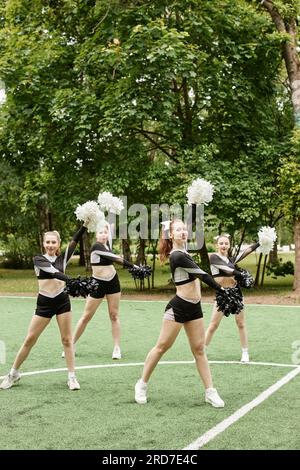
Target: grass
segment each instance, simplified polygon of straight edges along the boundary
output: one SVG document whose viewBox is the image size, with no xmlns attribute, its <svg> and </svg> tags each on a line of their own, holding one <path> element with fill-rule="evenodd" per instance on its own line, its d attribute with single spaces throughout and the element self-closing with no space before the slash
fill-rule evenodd
<svg viewBox="0 0 300 470">
<path fill-rule="evenodd" d="M 0 269 L 0 292 L 11 293 L 29 293 L 36 292 L 36 279 L 33 270 L 22 270 Z M 247 291 L 247 295 L 268 294 L 273 294 L 284 295 L 291 291 L 293 282 L 293 276 L 289 275 L 275 279 L 269 276 L 265 277 L 264 286 Z M 161 266 L 157 263 L 155 274 L 155 288 L 150 290 L 153 293 L 159 293 L 166 292 L 171 294 L 174 290 L 174 286 L 170 279 L 170 271 L 168 265 Z M 123 292 L 129 294 L 138 294 L 140 291 L 136 288 L 132 277 L 128 274 L 127 270 L 117 267 Z M 251 254 L 241 263 L 241 267 L 247 269 L 255 275 L 256 270 L 257 254 Z M 85 276 L 86 274 L 84 267 L 78 267 L 76 257 L 74 261 L 70 263 L 67 269 L 67 274 L 75 277 L 79 274 Z M 279 254 L 284 263 L 289 260 L 293 260 L 293 254 L 288 253 Z M 203 283 L 203 290 L 208 292 L 207 286 Z"/>
<path fill-rule="evenodd" d="M 215 409 L 204 403 L 202 386 L 193 363 L 185 364 L 159 365 L 152 376 L 149 388 L 149 403 L 144 406 L 135 405 L 133 397 L 134 384 L 141 372 L 141 366 L 119 367 L 78 370 L 77 374 L 81 384 L 80 392 L 68 392 L 65 371 L 23 377 L 19 384 L 7 391 L 1 391 L 0 449 L 156 449 L 181 449 L 237 410 L 290 371 L 292 369 L 250 365 L 215 364 L 211 366 L 215 384 L 226 403 L 225 409 Z M 298 417 L 300 398 L 298 392 L 300 377 L 295 379 L 203 448 L 208 449 L 299 449 L 300 423 Z M 252 361 L 291 363 L 294 341 L 299 339 L 300 312 L 298 308 L 277 306 L 269 307 L 247 305 L 247 314 L 251 357 Z M 165 302 L 149 302 L 121 301 L 122 346 L 123 358 L 118 364 L 141 363 L 158 337 Z M 0 298 L 1 339 L 6 345 L 7 364 L 0 364 L 0 376 L 7 372 L 22 341 L 35 306 L 35 298 Z M 112 365 L 117 363 L 111 360 L 112 343 L 106 303 L 98 311 L 78 344 L 77 366 L 100 364 Z M 57 326 L 54 319 L 40 339 L 22 368 L 22 372 L 65 367 L 65 362 L 60 358 L 61 346 Z M 239 360 L 240 347 L 234 319 L 230 317 L 223 320 L 209 348 L 209 360 Z M 173 347 L 162 359 L 176 361 L 193 360 L 183 330 Z M 76 298 L 72 303 L 75 323 L 82 313 L 84 301 Z M 212 305 L 204 304 L 204 318 L 207 326 L 211 313 Z"/>
</svg>

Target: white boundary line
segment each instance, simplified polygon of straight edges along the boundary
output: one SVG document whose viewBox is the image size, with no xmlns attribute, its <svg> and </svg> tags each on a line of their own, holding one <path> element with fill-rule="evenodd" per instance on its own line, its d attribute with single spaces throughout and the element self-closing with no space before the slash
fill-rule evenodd
<svg viewBox="0 0 300 470">
<path fill-rule="evenodd" d="M 300 312 L 300 305 L 277 304 L 262 304 L 246 303 L 245 306 L 269 307 L 288 308 L 298 308 Z M 150 300 L 152 299 L 147 300 L 127 299 L 122 299 L 121 297 L 121 302 L 126 302 L 147 303 L 154 302 L 165 303 L 169 301 L 168 297 L 164 300 Z M 7 299 L 35 299 L 38 297 L 36 296 L 28 296 L 6 295 L 1 295 L 0 293 L 0 298 Z M 80 299 L 76 298 L 71 298 L 71 301 L 85 301 L 85 299 L 84 298 Z M 214 302 L 201 302 L 202 305 L 213 305 Z"/>
<path fill-rule="evenodd" d="M 244 367 L 251 365 L 281 367 L 288 367 L 294 369 L 259 395 L 253 400 L 244 406 L 205 433 L 183 449 L 184 450 L 198 450 L 241 418 L 268 398 L 274 393 L 300 373 L 300 368 L 298 365 L 263 362 L 251 362 L 248 364 L 242 364 L 238 361 L 209 361 L 210 364 L 237 364 Z M 76 370 L 124 367 L 143 366 L 145 362 L 139 362 L 135 363 L 104 364 L 80 366 L 76 367 Z M 31 376 L 49 373 L 62 372 L 67 371 L 67 368 L 56 368 L 22 373 L 21 376 Z M 195 361 L 160 361 L 157 365 L 168 365 L 195 364 Z M 0 379 L 4 379 L 3 375 Z"/>
<path fill-rule="evenodd" d="M 210 364 L 237 364 L 243 367 L 246 367 L 250 365 L 268 366 L 281 367 L 298 368 L 298 365 L 290 364 L 286 364 L 263 362 L 250 362 L 247 364 L 243 364 L 239 361 L 209 361 Z M 103 364 L 89 365 L 81 366 L 77 366 L 76 370 L 92 369 L 105 368 L 126 367 L 143 366 L 145 362 L 138 362 L 134 363 L 125 363 Z M 21 373 L 21 376 L 30 376 L 42 374 L 60 372 L 67 371 L 66 367 L 61 368 L 49 369 L 33 371 Z M 175 365 L 190 364 L 194 364 L 196 363 L 192 360 L 188 361 L 160 361 L 157 365 Z M 1 376 L 0 379 L 4 379 L 4 376 Z"/>
<path fill-rule="evenodd" d="M 198 450 L 213 439 L 218 435 L 223 432 L 229 427 L 240 419 L 253 409 L 259 405 L 263 402 L 283 386 L 289 382 L 300 373 L 300 367 L 298 366 L 292 371 L 287 374 L 282 378 L 275 383 L 260 394 L 254 399 L 239 409 L 234 413 L 228 417 L 212 428 L 190 444 L 182 450 Z"/>
</svg>

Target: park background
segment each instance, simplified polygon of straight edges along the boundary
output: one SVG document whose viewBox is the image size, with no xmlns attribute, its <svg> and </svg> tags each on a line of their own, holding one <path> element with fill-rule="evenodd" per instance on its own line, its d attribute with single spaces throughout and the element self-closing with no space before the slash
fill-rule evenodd
<svg viewBox="0 0 300 470">
<path fill-rule="evenodd" d="M 154 376 L 147 409 L 135 405 L 133 389 L 146 355 L 158 335 L 165 301 L 173 292 L 168 265 L 159 265 L 156 254 L 157 240 L 116 240 L 113 250 L 136 262 L 155 264 L 154 277 L 143 285 L 135 285 L 125 269 L 119 268 L 123 293 L 121 308 L 123 333 L 122 360 L 117 368 L 111 358 L 111 341 L 106 303 L 81 342 L 76 360 L 82 391 L 70 395 L 65 382 L 65 370 L 60 358 L 61 346 L 55 322 L 51 322 L 23 369 L 21 385 L 1 394 L 0 449 L 181 449 L 259 395 L 294 368 L 299 374 L 299 322 L 300 270 L 300 73 L 298 20 L 300 16 L 300 0 L 0 0 L 0 336 L 7 360 L 1 366 L 2 377 L 20 345 L 35 307 L 36 281 L 32 267 L 32 256 L 41 251 L 42 232 L 54 228 L 61 233 L 64 248 L 78 226 L 74 213 L 77 205 L 97 198 L 99 192 L 108 191 L 117 196 L 127 196 L 128 208 L 137 203 L 146 205 L 150 214 L 151 204 L 185 204 L 188 185 L 199 176 L 216 186 L 213 201 L 205 207 L 205 246 L 193 256 L 208 270 L 208 254 L 214 249 L 214 236 L 224 231 L 231 235 L 235 252 L 254 242 L 260 227 L 268 225 L 277 229 L 278 240 L 268 258 L 253 253 L 241 263 L 255 276 L 255 287 L 245 293 L 252 364 L 239 364 L 239 344 L 233 317 L 225 319 L 208 352 L 215 381 L 227 404 L 221 411 L 206 407 L 186 339 L 182 334 Z M 206 445 L 206 449 L 299 449 L 299 383 L 293 380 L 233 426 Z M 66 272 L 73 275 L 90 273 L 88 257 L 93 235 L 85 236 Z M 208 326 L 213 292 L 203 285 L 204 320 Z M 74 322 L 82 315 L 84 299 L 72 300 Z"/>
<path fill-rule="evenodd" d="M 220 232 L 230 232 L 235 248 L 252 241 L 262 225 L 276 226 L 279 243 L 293 252 L 287 259 L 278 255 L 277 245 L 269 259 L 257 258 L 255 267 L 256 287 L 264 284 L 266 264 L 280 275 L 294 276 L 289 285 L 297 299 L 300 291 L 300 170 L 299 160 L 300 138 L 300 70 L 297 21 L 299 14 L 299 1 L 198 1 L 40 0 L 0 0 L 0 68 L 1 90 L 0 121 L 0 244 L 2 268 L 1 283 L 15 274 L 5 269 L 32 268 L 32 255 L 41 251 L 41 237 L 44 230 L 58 229 L 65 244 L 77 227 L 74 212 L 77 205 L 96 198 L 100 191 L 109 191 L 118 196 L 126 195 L 129 206 L 135 203 L 152 204 L 185 204 L 188 184 L 197 177 L 206 178 L 215 186 L 214 200 L 205 209 L 206 243 L 200 251 L 202 267 L 208 268 L 208 250 L 213 251 L 213 237 Z M 151 262 L 145 257 L 156 252 L 157 240 L 125 240 L 114 247 L 127 258 L 136 257 L 138 262 Z M 88 253 L 92 238 L 87 236 L 80 245 L 80 264 L 88 270 Z M 154 286 L 161 286 L 158 269 L 158 281 L 152 280 Z"/>
</svg>

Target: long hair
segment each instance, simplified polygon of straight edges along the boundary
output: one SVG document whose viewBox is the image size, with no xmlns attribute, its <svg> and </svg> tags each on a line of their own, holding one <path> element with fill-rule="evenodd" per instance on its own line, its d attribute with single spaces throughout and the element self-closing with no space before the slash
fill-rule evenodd
<svg viewBox="0 0 300 470">
<path fill-rule="evenodd" d="M 43 243 L 45 239 L 45 237 L 50 235 L 51 236 L 55 236 L 57 238 L 59 245 L 60 246 L 61 242 L 61 240 L 60 235 L 58 231 L 54 230 L 55 231 L 48 231 L 43 234 Z M 56 254 L 57 257 L 60 253 L 60 249 L 61 248 L 59 247 L 55 254 Z"/>
<path fill-rule="evenodd" d="M 170 234 L 172 233 L 174 222 L 183 222 L 179 219 L 174 219 L 170 221 L 170 225 L 168 230 L 164 230 L 164 227 L 161 232 L 161 236 L 159 242 L 159 247 L 158 249 L 160 262 L 164 262 L 168 257 L 173 247 L 173 243 L 171 237 L 170 239 Z"/>
</svg>

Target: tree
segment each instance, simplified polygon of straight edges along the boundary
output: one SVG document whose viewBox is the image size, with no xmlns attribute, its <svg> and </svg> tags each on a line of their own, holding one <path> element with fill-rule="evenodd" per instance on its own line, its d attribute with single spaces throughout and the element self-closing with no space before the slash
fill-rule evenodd
<svg viewBox="0 0 300 470">
<path fill-rule="evenodd" d="M 270 16 L 280 37 L 282 56 L 285 64 L 293 109 L 293 117 L 294 129 L 293 136 L 291 140 L 291 150 L 290 157 L 286 158 L 281 169 L 282 187 L 284 188 L 285 202 L 285 207 L 289 209 L 288 215 L 293 218 L 294 226 L 295 258 L 295 267 L 294 288 L 296 296 L 300 296 L 300 216 L 299 209 L 300 198 L 299 183 L 300 161 L 300 61 L 298 49 L 298 32 L 297 21 L 300 11 L 299 1 L 295 0 L 282 1 L 262 0 L 261 4 Z"/>
<path fill-rule="evenodd" d="M 286 137 L 290 128 L 290 110 L 280 81 L 282 36 L 275 33 L 270 19 L 248 1 L 214 0 L 180 0 L 172 3 L 165 0 L 60 0 L 56 1 L 0 0 L 0 77 L 6 83 L 7 101 L 0 109 L 0 158 L 14 168 L 23 185 L 21 193 L 23 210 L 33 218 L 37 233 L 48 225 L 69 230 L 74 222 L 73 212 L 76 204 L 95 198 L 101 189 L 128 195 L 128 203 L 181 203 L 186 202 L 186 188 L 193 178 L 203 176 L 216 185 L 214 202 L 206 208 L 207 219 L 233 232 L 236 240 L 253 235 L 262 221 L 275 220 L 280 215 L 276 210 L 276 202 L 280 199 L 277 169 L 284 154 Z M 205 246 L 201 257 L 208 256 Z"/>
</svg>

